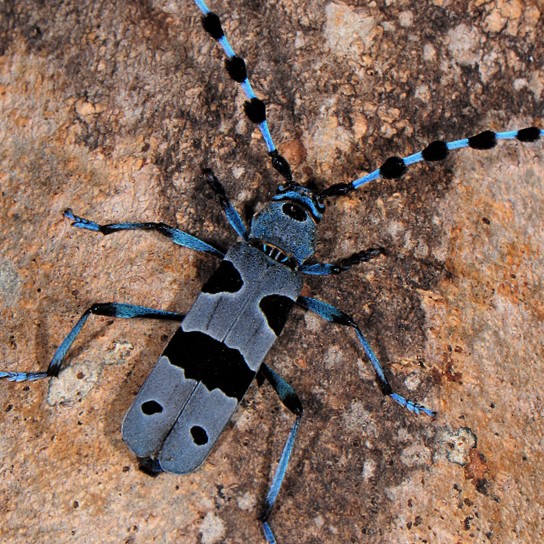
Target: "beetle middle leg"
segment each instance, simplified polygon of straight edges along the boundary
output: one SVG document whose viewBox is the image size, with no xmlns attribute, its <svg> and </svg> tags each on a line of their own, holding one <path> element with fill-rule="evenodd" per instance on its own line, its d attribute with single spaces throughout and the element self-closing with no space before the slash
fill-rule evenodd
<svg viewBox="0 0 544 544">
<path fill-rule="evenodd" d="M 111 317 L 131 319 L 132 318 L 144 318 L 166 320 L 183 321 L 184 314 L 155 309 L 136 305 L 120 303 L 96 303 L 86 310 L 59 346 L 56 351 L 46 371 L 38 372 L 0 372 L 0 379 L 5 379 L 16 382 L 33 381 L 50 377 L 57 377 L 67 352 L 79 334 L 91 314 Z"/>
<path fill-rule="evenodd" d="M 436 417 L 436 412 L 422 405 L 408 399 L 394 392 L 386 376 L 383 368 L 379 360 L 357 324 L 352 317 L 331 305 L 322 301 L 308 297 L 300 296 L 297 300 L 297 304 L 303 308 L 316 314 L 330 322 L 346 326 L 352 327 L 355 331 L 359 341 L 367 357 L 370 361 L 374 369 L 378 383 L 383 394 L 389 396 L 396 402 L 403 407 L 416 414 L 425 414 L 432 417 Z"/>
</svg>

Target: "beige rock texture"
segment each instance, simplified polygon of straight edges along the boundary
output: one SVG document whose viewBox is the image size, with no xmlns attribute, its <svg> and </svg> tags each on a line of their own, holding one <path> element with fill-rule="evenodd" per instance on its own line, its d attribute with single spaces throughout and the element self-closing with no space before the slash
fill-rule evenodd
<svg viewBox="0 0 544 544">
<path fill-rule="evenodd" d="M 331 201 L 320 231 L 319 259 L 330 260 L 373 246 L 385 246 L 388 255 L 335 278 L 308 278 L 305 292 L 337 305 L 357 318 L 399 392 L 439 410 L 436 420 L 412 415 L 381 395 L 353 333 L 296 310 L 267 361 L 295 386 L 306 407 L 300 436 L 272 521 L 279 543 L 531 544 L 543 541 L 544 397 L 544 141 L 532 145 L 506 141 L 490 152 L 459 151 L 442 163 L 416 166 L 401 180 L 376 182 L 347 197 Z M 98 221 L 163 221 L 226 247 L 236 239 L 200 172 L 211 166 L 244 216 L 272 195 L 280 180 L 270 165 L 258 132 L 242 115 L 243 95 L 223 70 L 223 53 L 200 27 L 198 10 L 190 0 L 160 0 L 115 2 L 6 0 L 0 4 L 0 250 L 0 362 L 5 370 L 45 370 L 53 352 L 82 313 L 94 302 L 120 301 L 185 312 L 217 263 L 213 258 L 174 246 L 157 234 L 132 232 L 105 237 L 71 228 L 62 215 L 65 208 Z M 290 159 L 298 182 L 313 180 L 318 187 L 351 180 L 380 165 L 388 156 L 411 154 L 437 139 L 458 139 L 487 129 L 504 130 L 544 124 L 543 3 L 539 0 L 424 0 L 418 1 L 210 0 L 237 51 L 246 59 L 257 94 L 267 100 L 270 127 L 281 152 Z M 124 414 L 176 326 L 172 323 L 136 322 L 92 317 L 69 355 L 67 369 L 52 383 L 0 384 L 0 541 L 8 543 L 264 543 L 257 515 L 292 420 L 268 386 L 252 388 L 206 464 L 192 475 L 149 477 L 139 471 L 119 432 Z"/>
</svg>

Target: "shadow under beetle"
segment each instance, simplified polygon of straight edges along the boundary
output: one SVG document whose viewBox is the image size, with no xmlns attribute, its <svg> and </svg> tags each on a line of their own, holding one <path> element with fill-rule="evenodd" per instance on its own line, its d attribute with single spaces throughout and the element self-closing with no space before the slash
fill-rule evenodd
<svg viewBox="0 0 544 544">
<path fill-rule="evenodd" d="M 265 103 L 255 96 L 248 78 L 244 60 L 234 52 L 223 31 L 219 17 L 201 0 L 194 1 L 202 13 L 202 23 L 206 32 L 221 45 L 226 55 L 226 69 L 231 78 L 240 84 L 247 98 L 244 108 L 247 116 L 260 130 L 273 166 L 286 182 L 277 189 L 270 203 L 252 218 L 249 229 L 229 201 L 223 187 L 210 169 L 204 172 L 230 224 L 240 238 L 226 253 L 192 235 L 162 223 L 117 223 L 102 225 L 76 215 L 69 209 L 64 213 L 74 226 L 106 235 L 125 230 L 152 230 L 166 236 L 175 244 L 220 258 L 221 262 L 186 315 L 139 306 L 112 302 L 93 304 L 82 316 L 56 351 L 45 372 L 0 372 L 0 377 L 17 383 L 58 376 L 67 352 L 91 314 L 122 318 L 143 318 L 180 321 L 180 325 L 137 395 L 124 420 L 122 430 L 124 440 L 137 457 L 143 470 L 154 475 L 164 471 L 183 475 L 197 469 L 207 457 L 253 380 L 269 382 L 286 408 L 294 414 L 295 420 L 284 447 L 260 515 L 264 536 L 269 544 L 277 542 L 268 521 L 286 472 L 303 412 L 302 403 L 292 387 L 263 361 L 284 326 L 293 305 L 297 305 L 331 322 L 352 328 L 373 368 L 382 393 L 415 414 L 435 415 L 434 411 L 394 392 L 379 361 L 357 324 L 349 315 L 325 302 L 301 295 L 304 275 L 326 276 L 340 273 L 383 254 L 383 248 L 371 248 L 330 263 L 313 262 L 317 227 L 325 210 L 325 199 L 344 195 L 378 178 L 400 178 L 411 164 L 445 159 L 450 151 L 467 147 L 484 150 L 494 147 L 498 140 L 516 139 L 522 142 L 534 142 L 543 137 L 544 131 L 535 127 L 498 133 L 486 131 L 472 137 L 449 142 L 435 141 L 419 152 L 403 158 L 391 156 L 381 167 L 350 183 L 339 183 L 319 192 L 294 182 L 289 164 L 277 151 L 267 124 Z"/>
</svg>

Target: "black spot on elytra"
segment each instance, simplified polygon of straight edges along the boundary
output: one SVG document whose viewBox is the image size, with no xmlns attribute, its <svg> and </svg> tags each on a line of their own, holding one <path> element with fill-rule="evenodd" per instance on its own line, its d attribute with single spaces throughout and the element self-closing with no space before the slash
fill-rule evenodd
<svg viewBox="0 0 544 544">
<path fill-rule="evenodd" d="M 240 290 L 243 285 L 243 281 L 240 274 L 233 264 L 229 261 L 223 260 L 218 268 L 215 272 L 204 285 L 202 288 L 202 292 L 213 294 L 224 292 L 234 293 Z"/>
<path fill-rule="evenodd" d="M 209 440 L 207 432 L 202 427 L 198 426 L 193 426 L 190 430 L 192 436 L 195 444 L 200 445 L 205 445 Z"/>
<path fill-rule="evenodd" d="M 178 329 L 163 353 L 173 365 L 183 368 L 186 378 L 202 382 L 210 391 L 217 388 L 226 395 L 241 400 L 254 377 L 255 373 L 248 366 L 243 356 L 237 349 L 233 349 L 203 333 L 194 331 L 188 332 Z"/>
<path fill-rule="evenodd" d="M 270 327 L 278 337 L 282 331 L 290 311 L 295 301 L 282 295 L 269 295 L 260 300 L 259 306 L 265 317 Z"/>
<path fill-rule="evenodd" d="M 163 411 L 163 407 L 157 402 L 153 400 L 149 401 L 147 401 L 143 403 L 142 402 L 141 408 L 142 412 L 147 415 L 152 415 L 157 413 L 161 413 Z"/>
</svg>

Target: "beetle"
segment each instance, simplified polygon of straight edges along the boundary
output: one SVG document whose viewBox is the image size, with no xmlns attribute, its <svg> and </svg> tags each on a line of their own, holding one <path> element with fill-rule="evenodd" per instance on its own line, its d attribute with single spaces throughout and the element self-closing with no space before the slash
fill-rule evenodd
<svg viewBox="0 0 544 544">
<path fill-rule="evenodd" d="M 394 392 L 376 356 L 352 317 L 326 303 L 300 295 L 303 275 L 329 275 L 342 273 L 355 265 L 378 257 L 384 253 L 383 248 L 370 248 L 333 263 L 311 262 L 316 240 L 315 232 L 325 207 L 325 199 L 342 196 L 380 177 L 394 179 L 402 176 L 412 163 L 445 159 L 450 151 L 463 148 L 490 149 L 500 140 L 509 139 L 532 142 L 542 138 L 542 130 L 535 127 L 498 133 L 487 131 L 474 137 L 450 142 L 434 142 L 422 151 L 404 158 L 391 157 L 378 169 L 348 184 L 336 184 L 320 192 L 294 183 L 289 164 L 278 152 L 268 131 L 264 104 L 251 92 L 244 62 L 234 52 L 225 37 L 218 18 L 202 2 L 196 1 L 204 16 L 204 28 L 226 50 L 228 74 L 243 86 L 248 98 L 246 114 L 261 130 L 273 166 L 285 181 L 270 204 L 252 219 L 249 230 L 228 200 L 221 184 L 211 171 L 205 171 L 205 177 L 217 195 L 229 221 L 241 240 L 225 254 L 213 246 L 180 230 L 161 223 L 117 223 L 102 225 L 76 215 L 69 209 L 65 215 L 78 228 L 109 234 L 123 230 L 153 230 L 168 237 L 176 244 L 220 257 L 221 265 L 204 286 L 201 294 L 187 315 L 118 303 L 94 304 L 83 315 L 56 352 L 47 372 L 2 372 L 0 376 L 13 381 L 30 381 L 58 375 L 66 353 L 91 314 L 123 318 L 151 318 L 181 321 L 181 326 L 170 342 L 128 412 L 123 425 L 123 437 L 146 471 L 153 473 L 165 471 L 183 474 L 196 469 L 205 459 L 253 379 L 269 381 L 281 400 L 295 415 L 295 422 L 285 446 L 261 516 L 267 542 L 276 541 L 267 520 L 285 475 L 302 414 L 302 405 L 293 388 L 262 361 L 283 327 L 291 307 L 296 304 L 331 322 L 352 328 L 372 365 L 383 393 L 413 412 L 434 416 L 433 411 Z M 254 322 L 256 327 L 248 333 L 246 324 Z M 245 309 L 233 319 L 236 307 Z"/>
</svg>

